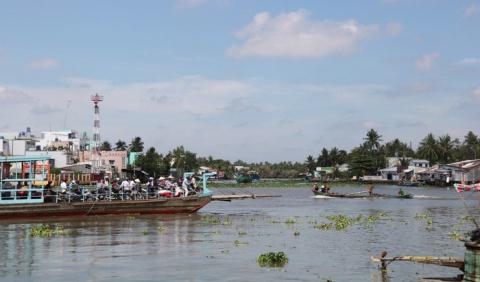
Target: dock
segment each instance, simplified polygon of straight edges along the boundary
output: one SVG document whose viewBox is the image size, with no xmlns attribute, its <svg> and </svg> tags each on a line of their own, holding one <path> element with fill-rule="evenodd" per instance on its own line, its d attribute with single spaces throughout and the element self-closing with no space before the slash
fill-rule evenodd
<svg viewBox="0 0 480 282">
<path fill-rule="evenodd" d="M 281 195 L 275 195 L 257 194 L 232 194 L 228 195 L 213 195 L 212 198 L 213 201 L 227 201 L 236 200 L 251 199 L 268 198 L 281 197 Z"/>
</svg>

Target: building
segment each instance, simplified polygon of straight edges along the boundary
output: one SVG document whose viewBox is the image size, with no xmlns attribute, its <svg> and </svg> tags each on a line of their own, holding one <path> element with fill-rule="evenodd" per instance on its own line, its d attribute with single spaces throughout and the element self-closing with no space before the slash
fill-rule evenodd
<svg viewBox="0 0 480 282">
<path fill-rule="evenodd" d="M 49 158 L 51 163 L 52 167 L 57 168 L 61 168 L 74 164 L 75 160 L 74 161 L 74 156 L 71 152 L 67 151 L 36 151 L 30 150 L 32 151 L 26 151 L 24 155 L 28 157 L 39 157 L 44 156 Z"/>
<path fill-rule="evenodd" d="M 379 170 L 382 177 L 382 180 L 391 180 L 396 181 L 400 180 L 400 175 L 398 171 L 398 169 L 395 165 L 395 167 L 390 167 Z"/>
<path fill-rule="evenodd" d="M 128 157 L 127 156 L 127 151 L 100 151 L 99 161 L 100 163 L 100 170 L 103 171 L 112 173 L 113 172 L 121 172 L 122 170 L 127 168 Z M 79 162 L 92 162 L 92 151 L 78 151 L 78 158 Z"/>
<path fill-rule="evenodd" d="M 77 136 L 77 133 L 71 130 L 67 130 L 63 131 L 47 131 L 41 132 L 40 137 L 36 145 L 38 150 L 50 150 L 48 151 L 57 150 L 69 150 L 75 152 L 80 150 L 80 140 Z"/>
</svg>

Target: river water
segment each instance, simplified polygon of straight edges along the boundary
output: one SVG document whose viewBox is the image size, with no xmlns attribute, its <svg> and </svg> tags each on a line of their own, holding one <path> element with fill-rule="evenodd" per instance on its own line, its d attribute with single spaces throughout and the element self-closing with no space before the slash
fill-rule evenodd
<svg viewBox="0 0 480 282">
<path fill-rule="evenodd" d="M 408 200 L 390 199 L 315 199 L 308 188 L 258 188 L 254 189 L 212 189 L 218 194 L 253 192 L 257 194 L 277 194 L 283 197 L 227 202 L 212 202 L 196 214 L 176 216 L 124 216 L 96 217 L 29 222 L 0 222 L 0 279 L 4 281 L 217 281 L 338 281 L 383 281 L 377 265 L 370 261 L 370 256 L 377 255 L 386 250 L 390 256 L 407 255 L 463 256 L 464 250 L 462 243 L 451 238 L 448 233 L 456 232 L 461 233 L 472 229 L 473 225 L 461 218 L 467 214 L 464 204 L 458 197 L 455 191 L 438 188 L 410 188 L 404 189 L 422 198 Z M 388 281 L 416 281 L 425 276 L 455 276 L 461 272 L 453 268 L 396 262 L 388 266 Z M 315 224 L 328 223 L 327 215 L 366 216 L 384 214 L 378 221 L 354 224 L 343 231 L 315 229 Z M 256 261 L 259 254 L 271 251 L 284 251 L 290 260 L 284 268 L 260 268 Z M 54 225 L 62 225 L 71 235 L 46 238 L 30 236 L 32 226 L 45 222 Z M 473 194 L 465 194 L 468 206 L 473 214 L 478 216 L 478 201 Z M 395 194 L 398 188 L 394 186 L 377 186 L 374 192 Z M 360 191 L 351 187 L 335 187 L 333 191 L 344 192 Z"/>
</svg>

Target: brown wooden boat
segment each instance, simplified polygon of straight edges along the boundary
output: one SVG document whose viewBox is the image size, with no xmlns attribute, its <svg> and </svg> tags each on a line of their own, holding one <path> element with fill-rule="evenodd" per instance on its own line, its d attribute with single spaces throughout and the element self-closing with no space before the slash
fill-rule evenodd
<svg viewBox="0 0 480 282">
<path fill-rule="evenodd" d="M 99 201 L 44 203 L 22 204 L 10 204 L 0 205 L 0 219 L 56 217 L 61 216 L 86 216 L 103 215 L 126 214 L 166 214 L 191 213 L 196 212 L 211 201 L 211 195 L 203 195 L 199 196 L 193 196 L 169 198 L 163 198 L 143 200 L 129 200 Z"/>
<path fill-rule="evenodd" d="M 382 194 L 374 193 L 370 194 L 366 193 L 360 194 L 354 193 L 346 194 L 329 192 L 327 193 L 322 192 L 313 190 L 314 195 L 319 195 L 328 197 L 339 198 L 389 198 L 408 199 L 412 199 L 414 195 L 408 194 L 400 195 L 396 195 Z"/>
</svg>

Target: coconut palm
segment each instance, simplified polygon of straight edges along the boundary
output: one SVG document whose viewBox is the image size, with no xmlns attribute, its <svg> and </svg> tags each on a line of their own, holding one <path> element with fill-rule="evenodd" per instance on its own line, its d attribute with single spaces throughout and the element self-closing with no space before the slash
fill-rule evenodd
<svg viewBox="0 0 480 282">
<path fill-rule="evenodd" d="M 133 138 L 129 147 L 129 150 L 132 152 L 142 152 L 144 148 L 144 143 L 141 138 L 142 137 L 135 137 L 134 140 Z"/>
<path fill-rule="evenodd" d="M 123 140 L 118 140 L 115 144 L 115 151 L 123 151 L 127 149 L 127 145 L 126 142 L 122 141 Z"/>
<path fill-rule="evenodd" d="M 437 146 L 438 144 L 439 161 L 444 164 L 449 163 L 453 161 L 454 146 L 454 142 L 448 134 L 445 135 L 438 138 Z"/>
<path fill-rule="evenodd" d="M 384 140 L 380 139 L 383 137 L 377 133 L 374 129 L 370 129 L 367 133 L 365 138 L 364 139 L 366 146 L 370 150 L 374 150 L 372 149 L 378 150 L 380 146 L 380 142 Z"/>
<path fill-rule="evenodd" d="M 426 159 L 432 164 L 436 163 L 438 160 L 438 146 L 435 138 L 433 134 L 429 133 L 420 143 L 417 154 L 422 158 Z"/>
</svg>

